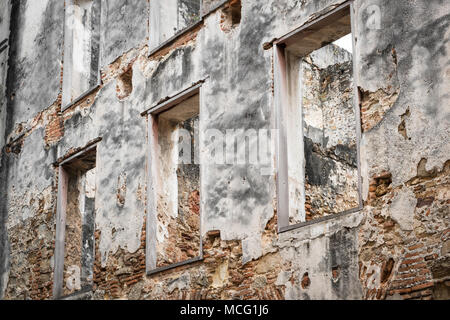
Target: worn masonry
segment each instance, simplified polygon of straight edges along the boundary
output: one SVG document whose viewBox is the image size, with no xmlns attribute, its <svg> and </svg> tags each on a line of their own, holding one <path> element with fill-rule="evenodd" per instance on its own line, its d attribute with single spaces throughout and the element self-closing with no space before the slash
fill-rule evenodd
<svg viewBox="0 0 450 320">
<path fill-rule="evenodd" d="M 100 0 L 9 0 L 0 2 L 0 300 L 85 299 L 401 299 L 450 299 L 450 2 L 442 0 L 397 1 L 379 0 L 130 0 L 125 2 Z"/>
</svg>

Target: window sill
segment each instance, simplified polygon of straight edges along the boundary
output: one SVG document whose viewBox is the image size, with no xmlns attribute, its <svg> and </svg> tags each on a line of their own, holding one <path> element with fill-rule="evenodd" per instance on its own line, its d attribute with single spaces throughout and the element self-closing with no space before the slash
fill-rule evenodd
<svg viewBox="0 0 450 320">
<path fill-rule="evenodd" d="M 278 230 L 278 234 L 279 234 L 295 230 L 304 227 L 328 221 L 333 219 L 338 218 L 355 213 L 359 212 L 364 208 L 362 207 L 358 207 L 360 208 L 356 208 L 348 210 L 335 214 L 334 214 L 316 219 L 309 221 L 299 223 L 292 225 L 281 227 Z"/>
<path fill-rule="evenodd" d="M 55 297 L 54 300 L 87 300 L 83 298 L 85 298 L 93 294 L 93 287 L 94 286 L 91 285 L 87 286 L 78 291 L 71 294 L 58 297 Z"/>
<path fill-rule="evenodd" d="M 83 93 L 77 98 L 73 100 L 69 103 L 65 105 L 65 106 L 61 108 L 61 112 L 62 112 L 68 109 L 77 104 L 100 87 L 101 84 L 100 83 L 95 86 L 89 89 Z"/>
<path fill-rule="evenodd" d="M 146 272 L 147 276 L 153 275 L 159 273 L 173 269 L 174 269 L 178 267 L 184 266 L 198 262 L 204 261 L 203 260 L 203 256 L 199 256 L 199 257 L 194 258 L 184 261 L 170 265 L 162 267 L 157 268 Z"/>
</svg>

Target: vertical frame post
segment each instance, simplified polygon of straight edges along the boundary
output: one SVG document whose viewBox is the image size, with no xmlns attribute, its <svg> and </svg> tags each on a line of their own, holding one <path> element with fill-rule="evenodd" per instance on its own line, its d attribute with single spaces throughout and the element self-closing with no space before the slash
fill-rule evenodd
<svg viewBox="0 0 450 320">
<path fill-rule="evenodd" d="M 278 137 L 276 140 L 276 162 L 277 170 L 276 174 L 277 192 L 277 211 L 278 231 L 280 231 L 282 227 L 288 226 L 289 222 L 289 196 L 288 173 L 288 167 L 287 154 L 288 150 L 287 145 L 287 125 L 286 121 L 287 99 L 287 89 L 286 55 L 284 45 L 274 45 L 274 94 L 276 125 L 276 129 L 278 133 Z"/>
<path fill-rule="evenodd" d="M 58 298 L 62 296 L 63 286 L 64 257 L 65 251 L 65 236 L 66 216 L 67 200 L 68 178 L 68 174 L 61 164 L 58 168 L 58 190 L 57 203 L 56 226 L 56 232 L 55 251 L 54 255 L 55 259 L 53 288 L 53 297 Z"/>
</svg>

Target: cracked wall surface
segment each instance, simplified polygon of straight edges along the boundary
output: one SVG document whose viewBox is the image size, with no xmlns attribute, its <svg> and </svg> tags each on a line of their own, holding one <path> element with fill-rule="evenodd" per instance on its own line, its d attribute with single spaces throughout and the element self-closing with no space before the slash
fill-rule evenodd
<svg viewBox="0 0 450 320">
<path fill-rule="evenodd" d="M 5 120 L 2 151 L 0 173 L 0 299 L 52 299 L 58 173 L 55 162 L 70 156 L 100 138 L 97 145 L 93 285 L 85 298 L 110 299 L 423 299 L 449 297 L 449 175 L 450 5 L 446 0 L 416 1 L 354 0 L 355 69 L 354 78 L 361 100 L 361 164 L 363 207 L 360 211 L 280 233 L 277 229 L 275 161 L 271 162 L 272 176 L 261 176 L 262 165 L 221 164 L 205 163 L 201 166 L 200 204 L 203 260 L 150 275 L 146 274 L 146 260 L 148 141 L 147 118 L 142 112 L 202 80 L 199 132 L 209 129 L 273 129 L 275 125 L 273 94 L 273 40 L 321 16 L 345 2 L 341 0 L 241 0 L 241 22 L 226 32 L 221 27 L 222 10 L 213 8 L 222 1 L 205 1 L 203 21 L 148 57 L 149 1 L 102 2 L 100 34 L 101 85 L 68 109 L 61 111 L 64 16 L 64 2 L 55 0 L 13 0 L 11 4 L 8 68 L 6 82 L 6 110 Z M 211 143 L 200 134 L 200 143 L 206 147 Z M 200 151 L 200 159 L 207 157 Z"/>
</svg>

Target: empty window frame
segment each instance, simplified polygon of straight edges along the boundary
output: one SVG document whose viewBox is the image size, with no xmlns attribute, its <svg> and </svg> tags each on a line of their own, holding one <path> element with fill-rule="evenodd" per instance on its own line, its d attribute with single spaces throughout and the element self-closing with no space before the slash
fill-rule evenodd
<svg viewBox="0 0 450 320">
<path fill-rule="evenodd" d="M 6 116 L 6 110 L 3 110 L 3 104 L 5 100 L 6 81 L 8 65 L 8 51 L 9 42 L 8 38 L 10 30 L 10 13 L 9 2 L 4 2 L 4 5 L 1 6 L 5 8 L 0 12 L 0 127 L 4 128 L 4 123 Z M 0 140 L 0 147 L 3 143 L 3 136 Z"/>
<path fill-rule="evenodd" d="M 91 290 L 93 283 L 94 247 L 96 178 L 96 145 L 93 145 L 65 160 L 59 164 L 58 193 L 56 234 L 55 253 L 55 264 L 53 296 L 59 298 L 79 293 L 87 290 Z"/>
<path fill-rule="evenodd" d="M 332 11 L 319 20 L 289 34 L 275 42 L 274 51 L 275 75 L 275 103 L 279 133 L 277 144 L 277 186 L 279 231 L 284 231 L 317 221 L 322 221 L 340 215 L 360 210 L 362 206 L 360 191 L 359 146 L 360 127 L 358 96 L 353 77 L 354 62 L 353 57 L 352 16 L 353 5 L 349 2 Z"/>
<path fill-rule="evenodd" d="M 202 252 L 200 198 L 201 181 L 200 176 L 200 165 L 198 161 L 198 141 L 200 106 L 200 84 L 177 95 L 165 102 L 151 109 L 148 113 L 148 135 L 149 151 L 147 229 L 147 273 L 151 274 L 197 261 L 202 260 Z"/>
<path fill-rule="evenodd" d="M 201 0 L 152 0 L 150 3 L 150 31 L 149 44 L 150 52 L 173 37 L 201 20 Z"/>
<path fill-rule="evenodd" d="M 63 110 L 80 99 L 99 85 L 100 81 L 99 62 L 100 40 L 100 13 L 101 0 L 66 0 L 65 20 L 63 86 L 62 101 Z"/>
<path fill-rule="evenodd" d="M 10 17 L 11 13 L 10 2 L 8 1 L 1 5 L 2 9 L 0 12 L 0 54 L 6 50 L 8 46 L 8 38 L 10 31 Z"/>
</svg>

